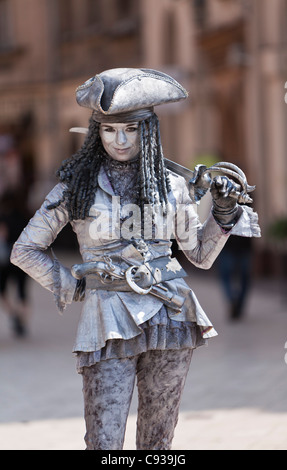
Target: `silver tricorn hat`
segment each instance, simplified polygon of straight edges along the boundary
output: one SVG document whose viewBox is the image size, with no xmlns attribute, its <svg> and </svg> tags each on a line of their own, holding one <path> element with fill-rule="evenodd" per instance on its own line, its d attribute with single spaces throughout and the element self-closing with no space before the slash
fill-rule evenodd
<svg viewBox="0 0 287 470">
<path fill-rule="evenodd" d="M 188 94 L 186 90 L 174 79 L 165 73 L 150 69 L 124 68 L 117 68 L 105 71 L 89 79 L 82 85 L 77 88 L 76 93 L 76 99 L 79 105 L 90 108 L 94 110 L 95 118 L 101 118 L 128 113 L 132 111 L 141 110 L 147 110 L 152 111 L 154 106 L 177 101 L 187 98 Z"/>
</svg>

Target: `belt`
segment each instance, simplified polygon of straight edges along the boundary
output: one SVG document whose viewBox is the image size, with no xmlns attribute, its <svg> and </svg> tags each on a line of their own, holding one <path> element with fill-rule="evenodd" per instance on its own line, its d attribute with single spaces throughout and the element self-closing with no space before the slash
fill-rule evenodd
<svg viewBox="0 0 287 470">
<path fill-rule="evenodd" d="M 122 269 L 121 267 L 114 264 L 111 258 L 105 257 L 103 261 L 97 261 L 74 265 L 71 270 L 74 277 L 78 280 L 78 284 L 74 298 L 74 300 L 83 300 L 85 289 L 99 289 L 111 291 L 134 292 L 140 295 L 152 295 L 160 299 L 164 304 L 173 309 L 180 312 L 186 298 L 170 292 L 162 283 L 166 281 L 186 276 L 186 273 L 175 258 L 167 257 L 162 257 L 137 265 L 130 266 L 126 269 Z"/>
</svg>

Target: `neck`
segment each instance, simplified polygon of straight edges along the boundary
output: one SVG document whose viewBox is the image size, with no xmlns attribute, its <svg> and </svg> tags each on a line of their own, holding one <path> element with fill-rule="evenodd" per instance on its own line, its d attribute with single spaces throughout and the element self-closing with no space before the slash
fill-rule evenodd
<svg viewBox="0 0 287 470">
<path fill-rule="evenodd" d="M 139 162 L 139 154 L 132 159 L 125 161 L 119 161 L 114 159 L 108 155 L 105 156 L 104 163 L 108 167 L 117 169 L 133 167 L 137 166 Z"/>
</svg>

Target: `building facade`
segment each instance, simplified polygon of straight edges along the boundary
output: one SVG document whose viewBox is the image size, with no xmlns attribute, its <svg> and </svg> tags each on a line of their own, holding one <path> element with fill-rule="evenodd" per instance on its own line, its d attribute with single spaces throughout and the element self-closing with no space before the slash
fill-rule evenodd
<svg viewBox="0 0 287 470">
<path fill-rule="evenodd" d="M 246 173 L 249 183 L 256 186 L 255 205 L 259 213 L 263 236 L 256 246 L 262 253 L 269 249 L 268 228 L 278 218 L 287 217 L 287 161 L 286 156 L 287 142 L 285 128 L 287 108 L 285 101 L 287 74 L 286 46 L 287 0 L 175 0 L 0 0 L 0 133 L 12 132 L 16 135 L 20 145 L 25 165 L 34 189 L 33 200 L 36 207 L 54 181 L 53 175 L 58 165 L 81 145 L 82 136 L 69 133 L 71 126 L 87 126 L 90 112 L 78 106 L 75 101 L 75 88 L 87 79 L 105 69 L 116 67 L 140 67 L 155 68 L 169 73 L 180 81 L 189 91 L 189 100 L 157 109 L 161 123 L 163 143 L 166 156 L 190 168 L 197 164 L 226 160 L 238 164 Z"/>
</svg>

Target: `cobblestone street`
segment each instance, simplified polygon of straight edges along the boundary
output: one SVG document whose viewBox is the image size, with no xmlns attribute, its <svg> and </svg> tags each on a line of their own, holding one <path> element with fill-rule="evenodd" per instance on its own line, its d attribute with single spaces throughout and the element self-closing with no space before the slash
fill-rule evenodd
<svg viewBox="0 0 287 470">
<path fill-rule="evenodd" d="M 208 347 L 199 348 L 195 353 L 183 396 L 179 421 L 175 435 L 173 449 L 276 450 L 287 450 L 287 365 L 285 361 L 287 334 L 287 309 L 280 291 L 274 283 L 255 281 L 249 300 L 246 319 L 233 324 L 226 319 L 224 300 L 216 277 L 201 273 L 188 280 L 219 334 L 216 338 L 210 340 Z M 79 305 L 75 304 L 67 308 L 63 316 L 58 315 L 51 294 L 30 280 L 30 290 L 33 310 L 29 336 L 19 340 L 12 336 L 8 320 L 2 309 L 0 316 L 0 450 L 84 450 L 84 427 L 81 377 L 75 372 L 75 359 L 71 353 L 79 314 Z M 125 449 L 135 449 L 135 426 L 137 402 L 135 393 L 131 408 L 126 435 Z"/>
</svg>

